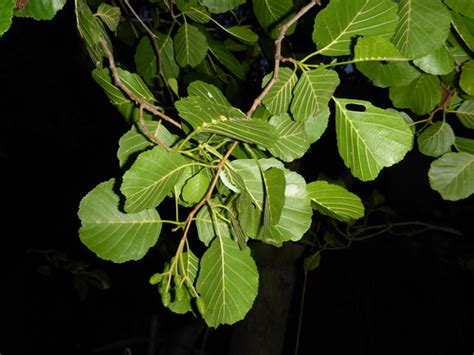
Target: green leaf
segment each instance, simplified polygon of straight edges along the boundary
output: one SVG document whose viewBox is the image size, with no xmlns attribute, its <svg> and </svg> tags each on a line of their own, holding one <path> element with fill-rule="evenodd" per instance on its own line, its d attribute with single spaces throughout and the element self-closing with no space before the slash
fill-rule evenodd
<svg viewBox="0 0 474 355">
<path fill-rule="evenodd" d="M 406 62 L 391 62 L 387 63 L 375 62 L 360 62 L 356 64 L 357 69 L 373 82 L 374 85 L 384 88 L 394 86 L 401 86 L 408 85 L 422 74 L 413 66 Z"/>
<path fill-rule="evenodd" d="M 398 22 L 397 7 L 391 0 L 332 0 L 325 8 L 318 13 L 315 19 L 313 35 L 312 34 L 313 41 L 316 45 L 319 53 L 329 56 L 347 55 L 351 54 L 351 47 L 354 37 L 364 35 L 390 38 L 394 32 Z"/>
<path fill-rule="evenodd" d="M 354 61 L 408 61 L 409 59 L 400 53 L 400 52 L 387 38 L 381 37 L 376 37 L 369 36 L 365 37 L 360 37 L 357 41 L 354 51 Z"/>
<path fill-rule="evenodd" d="M 228 238 L 216 238 L 202 256 L 197 284 L 197 289 L 205 309 L 203 317 L 208 326 L 215 328 L 222 324 L 232 324 L 243 319 L 252 306 L 258 291 L 258 271 L 255 263 L 250 254 L 250 249 L 240 250 L 237 244 L 232 240 Z"/>
<path fill-rule="evenodd" d="M 470 61 L 465 62 L 462 67 L 462 70 L 459 83 L 461 87 L 462 90 L 469 95 L 474 95 L 474 60 L 470 60 Z"/>
<path fill-rule="evenodd" d="M 471 55 L 467 52 L 469 51 L 464 44 L 465 43 L 461 43 L 461 39 L 456 35 L 452 32 L 448 38 L 446 44 L 451 56 L 452 56 L 456 63 L 459 64 L 471 59 Z M 474 37 L 473 35 L 473 39 L 474 41 Z"/>
<path fill-rule="evenodd" d="M 246 0 L 200 0 L 201 4 L 207 7 L 210 12 L 215 14 L 222 13 L 229 11 L 246 2 Z"/>
<path fill-rule="evenodd" d="M 356 195 L 348 191 L 343 187 L 323 181 L 315 181 L 307 184 L 308 195 L 312 202 L 312 206 L 322 214 L 341 221 L 344 222 L 348 222 L 359 219 L 364 216 L 364 207 L 359 197 Z"/>
<path fill-rule="evenodd" d="M 208 39 L 209 50 L 224 67 L 226 68 L 240 79 L 243 80 L 245 79 L 245 74 L 244 69 L 240 61 L 227 49 L 223 43 L 216 41 Z"/>
<path fill-rule="evenodd" d="M 263 121 L 248 119 L 243 112 L 235 108 L 214 103 L 201 97 L 192 96 L 176 101 L 175 106 L 178 110 L 181 117 L 187 121 L 194 129 L 195 133 L 209 133 L 231 138 L 248 143 L 257 144 L 267 148 L 273 146 L 278 136 L 275 128 L 268 123 Z"/>
<path fill-rule="evenodd" d="M 309 228 L 311 223 L 312 213 L 310 202 L 306 190 L 306 183 L 300 175 L 284 168 L 281 162 L 275 159 L 259 159 L 258 163 L 252 159 L 239 159 L 233 161 L 230 165 L 241 177 L 244 183 L 245 188 L 241 193 L 238 203 L 238 208 L 239 216 L 242 226 L 249 237 L 257 239 L 269 244 L 280 246 L 286 241 L 296 241 L 300 239 Z M 269 231 L 265 231 L 260 228 L 262 223 L 264 208 L 265 189 L 260 170 L 260 166 L 265 171 L 271 168 L 277 168 L 284 171 L 286 184 L 285 189 L 285 200 L 278 223 L 270 227 Z M 263 234 L 263 232 L 268 232 L 268 234 Z"/>
<path fill-rule="evenodd" d="M 198 0 L 175 0 L 176 6 L 180 12 L 185 12 L 189 10 L 194 6 L 198 5 Z"/>
<path fill-rule="evenodd" d="M 330 99 L 340 82 L 338 75 L 334 70 L 330 70 L 322 68 L 314 70 L 306 71 L 303 72 L 297 82 L 293 92 L 294 97 L 291 103 L 291 112 L 295 121 L 304 121 L 310 117 L 317 115 L 327 107 Z"/>
<path fill-rule="evenodd" d="M 195 204 L 199 202 L 203 199 L 206 194 L 211 182 L 211 177 L 205 169 L 203 169 L 186 181 L 182 189 L 181 197 L 182 197 L 184 201 L 190 204 Z"/>
<path fill-rule="evenodd" d="M 164 150 L 161 146 L 157 146 L 152 149 L 144 152 L 140 154 L 132 166 L 124 175 L 121 187 L 121 192 L 126 196 L 125 207 L 126 212 L 136 212 L 148 208 L 153 208 L 159 205 L 172 189 L 176 182 L 183 173 L 184 169 L 193 164 L 177 152 Z"/>
<path fill-rule="evenodd" d="M 292 12 L 294 4 L 292 0 L 252 0 L 253 10 L 258 22 L 267 33 L 270 33 L 273 38 L 276 38 L 278 34 L 278 27 Z M 286 35 L 290 35 L 294 32 L 295 26 L 293 25 L 286 33 Z"/>
<path fill-rule="evenodd" d="M 228 101 L 224 94 L 221 92 L 219 88 L 214 85 L 204 82 L 205 81 L 195 80 L 188 86 L 187 91 L 189 96 L 196 96 L 217 104 L 225 106 L 231 107 L 231 105 Z"/>
<path fill-rule="evenodd" d="M 36 20 L 50 20 L 54 18 L 57 12 L 61 10 L 64 6 L 67 0 L 29 0 L 24 8 L 15 11 L 15 17 L 27 17 L 32 18 Z"/>
<path fill-rule="evenodd" d="M 209 246 L 210 242 L 217 236 L 222 237 L 226 237 L 230 239 L 231 233 L 230 224 L 222 218 L 221 214 L 214 214 L 215 219 L 211 214 L 209 205 L 206 204 L 201 208 L 196 216 L 196 225 L 198 236 L 200 240 L 205 246 Z"/>
<path fill-rule="evenodd" d="M 440 193 L 443 199 L 453 201 L 461 200 L 470 196 L 474 191 L 474 155 L 463 152 L 451 152 L 443 155 L 443 156 L 432 162 L 428 174 L 431 187 Z"/>
<path fill-rule="evenodd" d="M 414 60 L 414 64 L 427 73 L 434 75 L 445 75 L 453 71 L 455 67 L 455 63 L 445 44 L 442 45 L 442 46 L 423 57 Z"/>
<path fill-rule="evenodd" d="M 473 129 L 474 127 L 474 100 L 465 100 L 461 105 L 455 112 L 457 116 L 461 122 L 465 127 Z"/>
<path fill-rule="evenodd" d="M 471 1 L 473 0 L 444 0 L 444 3 L 448 6 L 453 10 L 467 17 L 474 18 L 474 2 Z"/>
<path fill-rule="evenodd" d="M 408 85 L 391 87 L 389 93 L 389 95 L 395 107 L 402 108 L 407 108 L 419 115 L 425 114 L 431 111 L 441 100 L 441 92 L 440 81 L 437 76 L 423 74 Z"/>
<path fill-rule="evenodd" d="M 234 26 L 226 28 L 226 31 L 242 42 L 252 44 L 258 41 L 258 36 L 255 32 L 251 30 L 250 26 Z"/>
<path fill-rule="evenodd" d="M 276 224 L 280 221 L 282 209 L 285 202 L 285 194 L 284 196 L 286 185 L 284 170 L 277 168 L 270 168 L 263 172 L 263 180 L 265 187 L 264 212 L 264 231 L 271 226 Z"/>
<path fill-rule="evenodd" d="M 278 134 L 278 138 L 273 146 L 269 150 L 274 156 L 286 162 L 290 162 L 303 156 L 309 148 L 310 144 L 306 134 L 304 122 L 296 122 L 291 119 L 288 114 L 283 114 L 278 116 L 274 116 L 270 119 L 269 123 L 276 128 Z"/>
<path fill-rule="evenodd" d="M 437 157 L 449 151 L 451 147 L 455 141 L 455 136 L 453 131 L 451 127 L 447 122 L 441 121 L 437 121 L 421 133 L 418 138 L 418 147 L 420 152 L 428 156 Z"/>
<path fill-rule="evenodd" d="M 112 6 L 106 3 L 101 3 L 98 8 L 97 13 L 96 11 L 96 16 L 100 17 L 110 30 L 111 31 L 115 31 L 119 25 L 121 12 L 120 13 L 120 8 L 116 6 Z"/>
<path fill-rule="evenodd" d="M 402 54 L 412 59 L 422 57 L 439 48 L 445 41 L 448 37 L 450 30 L 450 23 L 451 19 L 449 11 L 440 0 L 400 0 L 398 13 L 400 20 L 393 37 L 392 41 Z"/>
<path fill-rule="evenodd" d="M 0 4 L 0 37 L 9 29 L 12 23 L 13 14 L 16 3 L 16 0 L 6 0 L 1 3 Z"/>
<path fill-rule="evenodd" d="M 346 165 L 351 171 L 353 175 L 363 181 L 374 180 L 383 168 L 391 166 L 402 160 L 405 155 L 412 147 L 413 135 L 406 121 L 396 112 L 381 109 L 372 105 L 370 102 L 359 100 L 339 99 L 333 98 L 336 105 L 336 130 L 338 150 Z"/>
<path fill-rule="evenodd" d="M 110 39 L 102 22 L 93 15 L 85 0 L 75 0 L 75 11 L 78 31 L 83 39 L 91 59 L 96 67 L 101 68 L 102 66 L 102 59 L 104 56 L 103 50 L 99 43 L 101 39 L 105 41 L 108 47 L 112 52 L 112 45 Z"/>
<path fill-rule="evenodd" d="M 135 125 L 133 125 L 128 132 L 127 132 L 119 139 L 119 148 L 117 152 L 117 156 L 121 167 L 124 167 L 136 154 L 152 147 L 155 145 L 141 132 L 142 128 Z M 171 134 L 161 122 L 162 121 L 150 121 L 144 121 L 148 131 L 156 137 L 167 146 L 171 146 L 177 141 L 177 136 Z"/>
<path fill-rule="evenodd" d="M 318 268 L 320 264 L 321 256 L 320 251 L 317 252 L 305 258 L 303 264 L 305 273 L 306 272 L 313 271 L 317 268 Z"/>
<path fill-rule="evenodd" d="M 307 138 L 310 144 L 315 142 L 320 139 L 320 138 L 327 128 L 329 119 L 330 113 L 329 107 L 325 107 L 320 113 L 315 116 L 309 117 L 304 123 L 305 130 Z"/>
<path fill-rule="evenodd" d="M 457 150 L 471 154 L 474 154 L 474 139 L 465 138 L 456 136 L 455 139 L 455 145 Z"/>
<path fill-rule="evenodd" d="M 174 38 L 174 44 L 176 60 L 180 67 L 190 66 L 194 68 L 203 61 L 206 56 L 208 49 L 207 41 L 205 35 L 201 33 L 197 27 L 184 23 L 178 30 Z"/>
<path fill-rule="evenodd" d="M 452 13 L 452 23 L 463 43 L 463 45 L 465 44 L 471 52 L 474 51 L 474 19 L 468 19 L 456 13 Z"/>
<path fill-rule="evenodd" d="M 147 84 L 153 86 L 158 73 L 158 64 L 156 54 L 151 41 L 148 36 L 143 36 L 140 40 L 135 50 L 134 60 L 137 72 L 143 79 Z"/>
<path fill-rule="evenodd" d="M 160 33 L 157 33 L 157 41 L 160 52 L 161 70 L 164 76 L 167 80 L 174 79 L 178 78 L 180 68 L 176 62 L 175 58 L 175 54 L 174 43 L 171 36 Z"/>
<path fill-rule="evenodd" d="M 274 115 L 287 112 L 292 98 L 292 91 L 298 79 L 294 71 L 289 68 L 281 68 L 278 72 L 278 79 L 265 96 L 262 101 L 268 110 Z M 264 77 L 262 86 L 265 86 L 272 77 L 273 73 L 269 73 Z"/>
<path fill-rule="evenodd" d="M 79 234 L 82 243 L 101 258 L 119 263 L 131 260 L 137 260 L 142 258 L 152 246 L 156 244 L 160 233 L 162 224 L 158 212 L 150 209 L 144 210 L 139 213 L 125 214 L 119 210 L 120 198 L 114 191 L 115 179 L 111 179 L 98 185 L 81 200 L 78 213 L 81 223 Z"/>
</svg>

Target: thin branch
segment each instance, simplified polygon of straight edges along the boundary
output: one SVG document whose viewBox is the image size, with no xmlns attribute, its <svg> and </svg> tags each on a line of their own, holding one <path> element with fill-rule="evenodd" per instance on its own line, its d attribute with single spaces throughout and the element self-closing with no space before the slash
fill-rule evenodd
<svg viewBox="0 0 474 355">
<path fill-rule="evenodd" d="M 161 108 L 150 103 L 134 94 L 130 89 L 123 84 L 118 74 L 118 72 L 113 55 L 112 53 L 103 39 L 100 39 L 99 42 L 109 62 L 110 71 L 115 85 L 121 89 L 128 97 L 138 105 L 141 106 L 148 111 L 153 114 L 170 123 L 176 127 L 181 129 L 181 124 L 176 121 L 170 117 L 163 113 Z"/>
<path fill-rule="evenodd" d="M 269 91 L 273 85 L 277 82 L 280 65 L 280 63 L 283 58 L 281 55 L 281 44 L 283 40 L 288 29 L 300 18 L 312 8 L 316 5 L 320 5 L 320 0 L 312 0 L 312 1 L 300 9 L 291 19 L 281 26 L 279 30 L 279 34 L 275 42 L 275 52 L 274 59 L 275 57 L 273 75 L 271 79 L 260 94 L 254 101 L 251 107 L 247 113 L 247 117 L 251 117 L 265 96 Z"/>
<path fill-rule="evenodd" d="M 147 137 L 150 140 L 154 143 L 163 147 L 167 150 L 169 151 L 173 150 L 173 149 L 169 147 L 150 131 L 146 125 L 145 121 L 143 117 L 143 107 L 141 104 L 139 110 L 139 124 L 142 131 Z"/>
</svg>

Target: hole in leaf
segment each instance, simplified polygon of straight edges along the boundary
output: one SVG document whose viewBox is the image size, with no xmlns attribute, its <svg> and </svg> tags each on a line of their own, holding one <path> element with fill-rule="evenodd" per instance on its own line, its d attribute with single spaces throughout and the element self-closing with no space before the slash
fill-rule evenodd
<svg viewBox="0 0 474 355">
<path fill-rule="evenodd" d="M 350 103 L 350 104 L 345 105 L 345 107 L 347 110 L 359 112 L 364 112 L 366 111 L 366 107 L 364 106 L 363 105 Z"/>
</svg>

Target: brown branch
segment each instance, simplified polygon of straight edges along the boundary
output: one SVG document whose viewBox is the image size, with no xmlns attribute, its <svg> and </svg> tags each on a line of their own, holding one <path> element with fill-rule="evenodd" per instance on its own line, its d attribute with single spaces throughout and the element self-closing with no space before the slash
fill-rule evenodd
<svg viewBox="0 0 474 355">
<path fill-rule="evenodd" d="M 281 26 L 279 30 L 279 34 L 275 42 L 275 52 L 274 59 L 275 57 L 273 75 L 271 79 L 260 94 L 254 101 L 251 107 L 247 113 L 247 117 L 251 117 L 265 96 L 269 91 L 273 85 L 277 82 L 280 63 L 283 57 L 281 55 L 281 45 L 287 31 L 294 23 L 312 8 L 316 5 L 320 5 L 320 0 L 312 0 L 312 1 L 300 9 L 291 19 Z"/>
<path fill-rule="evenodd" d="M 139 124 L 143 133 L 148 137 L 148 139 L 154 143 L 163 147 L 167 150 L 170 151 L 175 150 L 169 147 L 150 131 L 146 125 L 145 121 L 143 117 L 143 106 L 140 106 L 139 117 Z"/>
<path fill-rule="evenodd" d="M 109 62 L 110 71 L 115 85 L 121 89 L 127 96 L 139 106 L 141 106 L 148 111 L 153 114 L 168 122 L 178 128 L 181 128 L 181 124 L 176 121 L 162 112 L 162 108 L 154 105 L 141 98 L 136 95 L 126 86 L 122 82 L 119 76 L 118 72 L 113 55 L 111 51 L 103 39 L 100 39 L 99 42 Z"/>
</svg>

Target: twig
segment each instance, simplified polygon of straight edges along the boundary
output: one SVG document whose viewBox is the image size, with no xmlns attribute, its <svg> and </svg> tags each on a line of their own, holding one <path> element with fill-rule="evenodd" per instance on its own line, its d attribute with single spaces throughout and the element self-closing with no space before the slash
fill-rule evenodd
<svg viewBox="0 0 474 355">
<path fill-rule="evenodd" d="M 130 89 L 123 84 L 119 76 L 118 72 L 113 55 L 111 51 L 103 39 L 99 39 L 99 43 L 101 46 L 109 62 L 110 71 L 115 85 L 121 89 L 128 97 L 138 105 L 141 106 L 148 111 L 153 114 L 170 123 L 176 127 L 181 129 L 181 124 L 176 121 L 170 117 L 163 113 L 161 108 L 150 103 L 134 94 Z"/>
<path fill-rule="evenodd" d="M 281 44 L 287 31 L 293 24 L 313 7 L 316 5 L 320 5 L 320 0 L 313 0 L 303 7 L 288 21 L 281 26 L 279 30 L 279 34 L 275 42 L 275 52 L 274 59 L 275 57 L 273 75 L 271 79 L 260 94 L 254 101 L 251 107 L 247 113 L 247 117 L 251 117 L 265 96 L 269 91 L 273 85 L 277 82 L 280 65 L 280 63 L 283 57 L 281 55 Z"/>
<path fill-rule="evenodd" d="M 140 105 L 139 112 L 139 124 L 144 134 L 154 143 L 163 147 L 167 150 L 169 151 L 173 150 L 173 149 L 169 147 L 156 136 L 150 132 L 150 131 L 146 125 L 145 121 L 143 117 L 143 107 L 144 106 Z"/>
</svg>

